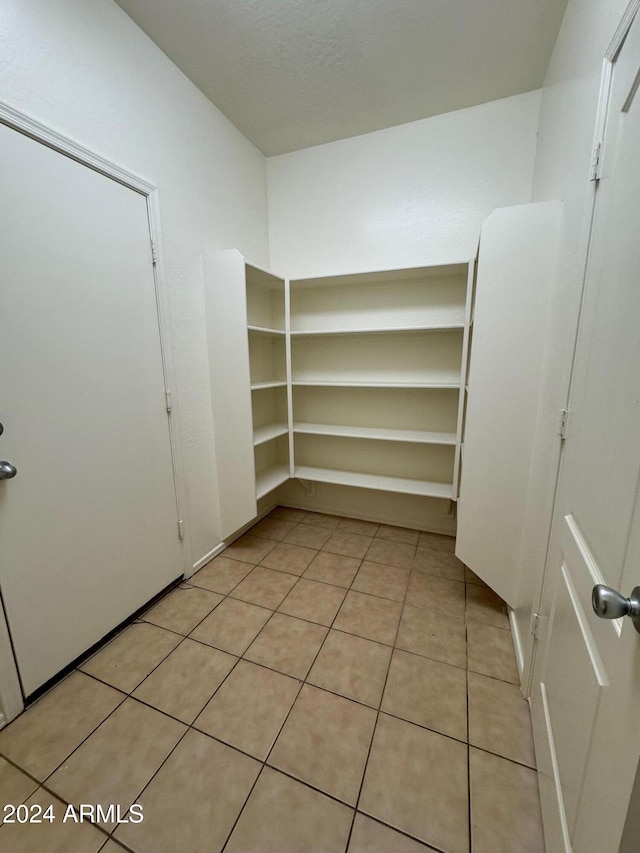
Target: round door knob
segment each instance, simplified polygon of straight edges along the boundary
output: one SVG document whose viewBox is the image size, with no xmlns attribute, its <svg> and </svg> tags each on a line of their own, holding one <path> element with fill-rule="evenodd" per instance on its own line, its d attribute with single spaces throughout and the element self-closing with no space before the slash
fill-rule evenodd
<svg viewBox="0 0 640 853">
<path fill-rule="evenodd" d="M 630 616 L 637 631 L 640 632 L 640 587 L 636 587 L 632 592 L 631 597 L 627 598 L 613 588 L 599 583 L 592 589 L 592 603 L 593 609 L 597 616 L 604 619 L 616 619 L 626 616 Z"/>
<path fill-rule="evenodd" d="M 0 461 L 0 479 L 10 479 L 16 476 L 17 470 L 15 466 L 10 463 L 6 461 Z"/>
</svg>

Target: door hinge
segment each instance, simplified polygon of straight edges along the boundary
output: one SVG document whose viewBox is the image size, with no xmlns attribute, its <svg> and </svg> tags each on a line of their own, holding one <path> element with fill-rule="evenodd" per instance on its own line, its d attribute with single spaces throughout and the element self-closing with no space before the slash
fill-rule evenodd
<svg viewBox="0 0 640 853">
<path fill-rule="evenodd" d="M 177 521 L 178 527 L 178 531 L 179 539 L 182 540 L 184 539 L 184 523 L 182 519 L 181 519 Z"/>
<path fill-rule="evenodd" d="M 533 613 L 532 616 L 531 629 L 531 633 L 535 639 L 539 639 L 541 631 L 542 624 L 545 618 L 541 614 L 537 613 Z"/>
<path fill-rule="evenodd" d="M 157 251 L 155 242 L 151 239 L 152 262 L 155 265 L 157 262 Z"/>
<path fill-rule="evenodd" d="M 166 409 L 167 413 L 171 413 L 172 411 L 172 405 L 171 392 L 167 390 L 165 393 Z"/>
<path fill-rule="evenodd" d="M 565 440 L 567 435 L 568 422 L 569 414 L 569 410 L 565 408 L 560 410 L 560 415 L 558 433 L 561 439 L 561 440 Z"/>
<path fill-rule="evenodd" d="M 599 180 L 600 176 L 600 172 L 602 149 L 602 142 L 598 141 L 595 145 L 593 150 L 590 168 L 590 180 L 593 181 Z"/>
</svg>

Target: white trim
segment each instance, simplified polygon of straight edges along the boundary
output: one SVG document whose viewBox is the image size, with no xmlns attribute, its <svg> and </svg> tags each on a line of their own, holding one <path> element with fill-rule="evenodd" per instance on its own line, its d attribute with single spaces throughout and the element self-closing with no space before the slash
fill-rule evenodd
<svg viewBox="0 0 640 853">
<path fill-rule="evenodd" d="M 635 17 L 640 7 L 640 0 L 630 0 L 626 9 L 614 34 L 605 54 L 605 59 L 612 63 L 616 61 L 619 52 L 629 31 Z"/>
<path fill-rule="evenodd" d="M 225 550 L 227 546 L 227 542 L 222 542 L 206 554 L 193 564 L 192 574 L 196 572 Z"/>
<path fill-rule="evenodd" d="M 3 606 L 0 603 L 0 703 L 3 721 L 5 725 L 19 715 L 24 707 L 23 696 L 7 623 Z"/>
<path fill-rule="evenodd" d="M 165 388 L 173 392 L 173 419 L 169 418 L 169 434 L 172 460 L 177 518 L 185 520 L 186 497 L 182 451 L 182 443 L 179 426 L 179 402 L 173 386 L 174 367 L 167 342 L 170 338 L 168 299 L 162 242 L 161 220 L 157 188 L 153 184 L 110 161 L 7 104 L 0 100 L 0 123 L 11 128 L 146 197 L 150 240 L 156 248 L 154 270 L 157 311 Z M 24 704 L 17 669 L 5 616 L 3 611 L 0 615 L 0 702 L 8 723 L 23 710 Z M 185 524 L 187 537 L 180 544 L 185 578 L 193 574 L 189 559 L 189 525 Z"/>
<path fill-rule="evenodd" d="M 517 665 L 521 681 L 524 669 L 524 659 L 525 661 L 523 647 L 514 611 L 511 607 L 507 607 L 508 617 L 510 625 Z"/>
</svg>

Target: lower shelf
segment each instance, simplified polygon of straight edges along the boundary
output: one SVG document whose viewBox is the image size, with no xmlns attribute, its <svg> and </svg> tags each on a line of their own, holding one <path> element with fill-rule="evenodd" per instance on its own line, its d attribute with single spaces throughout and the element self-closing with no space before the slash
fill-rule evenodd
<svg viewBox="0 0 640 853">
<path fill-rule="evenodd" d="M 392 492 L 453 500 L 453 484 L 368 474 L 346 471 L 304 466 L 296 466 L 294 476 L 300 479 Z"/>
<path fill-rule="evenodd" d="M 414 443 L 456 445 L 456 433 L 433 432 L 399 429 L 387 429 L 347 426 L 309 423 L 295 422 L 293 426 L 293 433 L 334 436 Z"/>
<path fill-rule="evenodd" d="M 290 475 L 289 465 L 280 463 L 266 468 L 256 473 L 256 498 L 258 500 L 289 479 Z"/>
</svg>

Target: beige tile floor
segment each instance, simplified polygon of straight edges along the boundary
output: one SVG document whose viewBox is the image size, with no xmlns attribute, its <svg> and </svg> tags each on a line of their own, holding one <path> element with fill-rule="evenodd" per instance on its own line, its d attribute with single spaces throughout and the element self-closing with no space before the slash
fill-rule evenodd
<svg viewBox="0 0 640 853">
<path fill-rule="evenodd" d="M 428 850 L 465 853 L 544 853 L 529 710 L 520 692 L 505 604 L 455 558 L 451 538 L 362 521 L 278 508 L 199 572 L 169 594 L 0 733 L 0 803 L 26 804 L 32 815 L 52 804 L 56 821 L 22 825 L 5 823 L 0 829 L 0 851 L 15 853 L 116 853 L 124 848 L 139 853 L 414 853 Z M 62 822 L 67 804 L 119 804 L 123 817 L 134 802 L 143 805 L 143 822 L 117 823 L 112 814 L 90 823 Z"/>
</svg>

